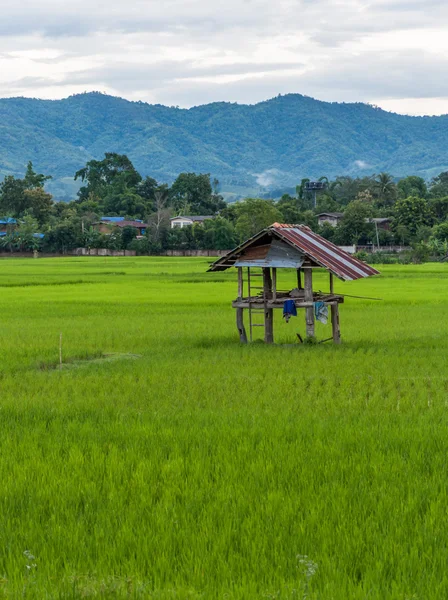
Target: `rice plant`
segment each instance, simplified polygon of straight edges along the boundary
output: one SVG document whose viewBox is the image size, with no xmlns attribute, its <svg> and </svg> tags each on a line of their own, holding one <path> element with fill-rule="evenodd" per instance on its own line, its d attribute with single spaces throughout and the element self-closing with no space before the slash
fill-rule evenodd
<svg viewBox="0 0 448 600">
<path fill-rule="evenodd" d="M 384 298 L 380 301 L 347 298 L 341 309 L 342 346 L 295 344 L 296 332 L 304 332 L 304 314 L 286 324 L 276 315 L 276 345 L 239 345 L 231 301 L 237 295 L 234 273 L 205 274 L 207 259 L 89 258 L 2 260 L 0 269 L 0 597 L 57 598 L 236 598 L 428 599 L 448 597 L 447 561 L 448 351 L 448 265 L 382 266 L 382 277 L 335 286 L 341 293 Z M 294 283 L 294 273 L 281 275 L 285 288 Z M 318 274 L 316 287 L 326 290 L 327 276 Z M 326 326 L 317 324 L 317 339 L 328 337 Z M 59 369 L 59 340 L 62 332 L 63 369 Z"/>
</svg>

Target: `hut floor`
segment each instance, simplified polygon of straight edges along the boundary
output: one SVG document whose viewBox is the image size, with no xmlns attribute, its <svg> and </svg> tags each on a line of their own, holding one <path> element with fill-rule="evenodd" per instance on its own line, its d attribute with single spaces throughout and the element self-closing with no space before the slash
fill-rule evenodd
<svg viewBox="0 0 448 600">
<path fill-rule="evenodd" d="M 284 301 L 293 299 L 297 308 L 305 308 L 311 306 L 311 303 L 305 301 L 303 293 L 292 297 L 289 292 L 277 292 L 275 301 L 272 298 L 267 300 L 267 308 L 273 308 L 283 309 Z M 263 295 L 258 295 L 256 296 L 246 297 L 232 301 L 232 307 L 237 308 L 249 308 L 249 304 L 253 307 L 255 304 L 264 305 L 264 300 Z M 315 292 L 313 295 L 313 302 L 324 302 L 328 304 L 340 304 L 344 302 L 344 297 L 336 294 L 328 294 L 319 292 Z"/>
</svg>

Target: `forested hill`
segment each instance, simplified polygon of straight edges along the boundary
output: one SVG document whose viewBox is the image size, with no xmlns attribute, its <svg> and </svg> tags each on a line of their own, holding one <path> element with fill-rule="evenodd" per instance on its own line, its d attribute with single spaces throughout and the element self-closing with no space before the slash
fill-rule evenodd
<svg viewBox="0 0 448 600">
<path fill-rule="evenodd" d="M 303 177 L 369 174 L 386 170 L 396 176 L 414 174 L 427 177 L 448 169 L 448 117 L 410 117 L 389 113 L 365 104 L 342 104 L 321 102 L 298 94 L 282 96 L 254 105 L 217 103 L 186 109 L 134 102 L 97 93 L 88 93 L 57 101 L 20 98 L 0 99 L 0 175 L 11 174 L 23 175 L 28 160 L 32 160 L 37 170 L 54 176 L 53 193 L 65 196 L 73 182 L 73 174 L 92 158 L 101 158 L 105 151 L 127 154 L 142 175 L 150 175 L 161 181 L 171 181 L 182 171 L 206 172 L 219 179 L 224 190 L 246 193 L 293 185 Z"/>
</svg>

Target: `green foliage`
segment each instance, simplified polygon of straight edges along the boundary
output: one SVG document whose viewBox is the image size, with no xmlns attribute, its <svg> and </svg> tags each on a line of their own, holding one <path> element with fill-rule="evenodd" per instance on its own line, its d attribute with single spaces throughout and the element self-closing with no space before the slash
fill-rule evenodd
<svg viewBox="0 0 448 600">
<path fill-rule="evenodd" d="M 359 200 L 354 200 L 347 206 L 342 219 L 335 236 L 337 243 L 344 245 L 356 244 L 362 241 L 370 241 L 373 237 L 374 227 L 368 220 L 372 215 L 372 210 L 370 206 Z"/>
<path fill-rule="evenodd" d="M 82 245 L 83 241 L 81 230 L 73 221 L 66 220 L 57 224 L 46 233 L 45 238 L 45 246 L 49 251 L 61 253 L 66 253 L 71 250 Z"/>
<path fill-rule="evenodd" d="M 130 160 L 127 156 L 108 152 L 102 161 L 92 160 L 87 163 L 85 167 L 79 170 L 75 174 L 75 180 L 79 179 L 87 184 L 80 188 L 78 195 L 80 200 L 84 201 L 90 198 L 103 198 L 109 190 L 109 186 L 115 187 L 123 192 L 125 189 L 134 187 L 141 182 L 141 177 Z"/>
<path fill-rule="evenodd" d="M 442 198 L 448 196 L 448 171 L 444 171 L 435 177 L 431 180 L 430 189 L 430 194 L 432 198 Z"/>
<path fill-rule="evenodd" d="M 389 173 L 383 172 L 376 177 L 375 182 L 375 189 L 377 196 L 377 201 L 380 206 L 390 206 L 394 204 L 397 194 L 397 189 L 393 177 Z"/>
<path fill-rule="evenodd" d="M 417 197 L 422 198 L 426 198 L 428 194 L 428 190 L 427 185 L 425 181 L 422 177 L 414 176 L 409 176 L 402 179 L 398 182 L 397 187 L 398 193 L 400 198 Z"/>
<path fill-rule="evenodd" d="M 434 221 L 434 216 L 428 204 L 423 198 L 415 197 L 410 197 L 398 200 L 395 206 L 395 228 L 400 225 L 406 228 L 412 235 L 416 234 L 418 228 L 423 225 L 432 225 Z"/>
<path fill-rule="evenodd" d="M 215 214 L 226 205 L 221 196 L 214 194 L 210 180 L 210 174 L 181 173 L 173 183 L 170 189 L 170 195 L 172 204 L 174 208 L 179 214 L 190 215 L 211 215 Z"/>
<path fill-rule="evenodd" d="M 436 239 L 441 241 L 448 240 L 448 221 L 444 221 L 444 222 L 437 225 L 433 228 L 432 233 L 433 235 Z"/>
<path fill-rule="evenodd" d="M 448 196 L 443 196 L 445 197 L 431 198 L 429 201 L 429 205 L 430 209 L 438 220 L 445 221 L 448 217 Z"/>
<path fill-rule="evenodd" d="M 281 220 L 281 213 L 272 200 L 266 200 L 250 198 L 237 203 L 235 208 L 237 216 L 236 225 L 236 231 L 240 241 L 242 241 L 254 235 L 266 227 Z"/>
</svg>

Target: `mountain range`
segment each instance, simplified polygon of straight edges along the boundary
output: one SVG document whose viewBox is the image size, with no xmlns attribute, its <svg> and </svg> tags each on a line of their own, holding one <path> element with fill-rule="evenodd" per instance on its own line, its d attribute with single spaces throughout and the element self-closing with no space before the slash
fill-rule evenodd
<svg viewBox="0 0 448 600">
<path fill-rule="evenodd" d="M 39 172 L 52 175 L 54 179 L 48 187 L 57 199 L 73 198 L 77 188 L 72 175 L 92 158 L 101 159 L 106 151 L 127 154 L 143 176 L 150 175 L 161 182 L 172 182 L 181 171 L 209 173 L 220 181 L 222 190 L 227 199 L 241 195 L 265 193 L 273 189 L 292 187 L 304 177 L 348 175 L 359 176 L 386 171 L 397 177 L 413 174 L 428 178 L 448 168 L 448 116 L 430 117 L 413 117 L 390 113 L 370 105 L 359 103 L 328 103 L 297 94 L 281 96 L 253 105 L 220 102 L 186 109 L 131 101 L 95 92 L 76 95 L 60 100 L 43 100 L 28 98 L 0 98 L 0 175 L 12 174 L 22 177 L 29 159 Z"/>
</svg>

